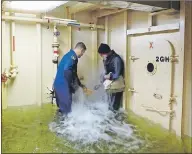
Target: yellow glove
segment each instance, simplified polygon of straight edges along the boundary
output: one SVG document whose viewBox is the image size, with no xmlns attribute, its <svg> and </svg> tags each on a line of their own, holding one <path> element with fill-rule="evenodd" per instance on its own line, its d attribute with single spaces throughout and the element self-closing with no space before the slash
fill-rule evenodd
<svg viewBox="0 0 192 154">
<path fill-rule="evenodd" d="M 83 86 L 85 87 L 81 87 L 83 88 L 83 92 L 87 95 L 88 95 L 88 96 L 92 94 L 92 90 L 88 89 L 86 88 L 88 87 Z"/>
</svg>

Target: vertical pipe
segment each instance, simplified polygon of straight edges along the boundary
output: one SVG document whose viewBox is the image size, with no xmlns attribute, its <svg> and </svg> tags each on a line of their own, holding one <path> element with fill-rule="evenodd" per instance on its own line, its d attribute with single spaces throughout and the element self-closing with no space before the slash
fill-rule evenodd
<svg viewBox="0 0 192 154">
<path fill-rule="evenodd" d="M 98 71 L 95 71 L 97 67 L 98 62 L 98 58 L 96 57 L 98 57 L 97 50 L 97 29 L 93 29 L 95 30 L 92 30 L 92 67 L 93 65 L 92 74 L 93 76 L 97 76 L 96 75 L 95 73 Z"/>
<path fill-rule="evenodd" d="M 107 15 L 105 18 L 105 43 L 108 44 L 109 44 L 109 17 Z"/>
<path fill-rule="evenodd" d="M 57 70 L 58 56 L 58 52 L 59 44 L 57 39 L 57 35 L 56 32 L 57 34 L 57 29 L 56 25 L 54 25 L 53 34 L 53 45 L 52 43 L 53 51 L 53 79 L 55 79 L 56 74 Z"/>
<path fill-rule="evenodd" d="M 37 54 L 36 59 L 37 57 L 36 66 L 37 67 L 36 70 L 37 70 L 36 75 L 36 84 L 37 82 L 36 89 L 36 97 L 37 105 L 41 106 L 42 102 L 42 41 L 40 40 L 42 40 L 41 36 L 42 38 L 41 31 L 41 24 L 37 23 L 39 24 L 36 24 L 37 36 Z"/>
<path fill-rule="evenodd" d="M 128 12 L 127 10 L 123 12 L 124 16 L 124 27 L 123 25 L 124 33 L 123 40 L 125 41 L 124 44 L 125 42 L 124 46 L 124 50 L 123 54 L 124 52 L 123 58 L 124 56 L 123 60 L 124 58 L 124 75 L 125 83 L 126 87 L 125 85 L 125 90 L 123 96 L 123 107 L 124 109 L 128 109 L 128 85 L 127 87 L 128 83 L 128 70 L 127 72 L 128 68 L 127 69 L 128 65 L 128 38 L 127 34 L 128 24 Z"/>
<path fill-rule="evenodd" d="M 16 59 L 15 55 L 16 51 L 15 50 L 15 22 L 10 23 L 12 24 L 11 28 L 12 28 L 11 32 L 12 30 L 12 46 L 11 59 L 11 63 L 12 67 L 15 67 L 16 62 L 15 64 L 15 57 Z"/>
<path fill-rule="evenodd" d="M 72 26 L 69 26 L 67 27 L 68 31 L 68 49 L 71 49 L 72 47 Z M 66 10 L 66 18 L 68 19 L 72 19 L 73 18 L 71 14 L 70 13 L 69 7 L 66 7 L 65 12 Z"/>
<path fill-rule="evenodd" d="M 72 27 L 70 26 L 67 27 L 68 31 L 68 48 L 71 49 L 72 47 Z"/>
<path fill-rule="evenodd" d="M 173 104 L 175 100 L 174 101 L 175 97 L 174 95 L 175 93 L 175 83 L 174 85 L 175 81 L 175 64 L 174 59 L 176 55 L 174 46 L 173 45 L 170 41 L 167 42 L 170 44 L 171 50 L 171 55 L 173 58 L 173 60 L 171 60 L 171 79 L 170 94 L 170 101 L 169 105 L 170 107 L 170 111 L 173 111 Z M 170 113 L 169 128 L 170 133 L 172 131 L 173 119 L 173 113 Z"/>
<path fill-rule="evenodd" d="M 16 54 L 15 39 L 16 41 L 15 34 L 15 22 L 11 22 L 11 60 L 10 73 L 11 77 L 10 75 L 11 78 L 15 78 L 18 72 L 16 64 Z"/>
<path fill-rule="evenodd" d="M 3 101 L 2 98 L 2 93 L 1 94 L 0 99 Z M 2 109 L 1 108 L 3 105 L 0 106 L 1 113 L 2 113 Z M 0 88 L 0 91 L 1 93 L 2 91 L 1 90 L 3 90 L 3 88 Z M 0 48 L 2 49 L 2 44 L 0 44 Z M 1 26 L 3 25 L 0 24 L 0 30 L 2 27 Z M 2 12 L 3 11 L 0 11 L 0 17 Z M 3 58 L 1 57 L 2 55 L 1 53 L 0 58 L 1 59 Z M 0 118 L 0 122 L 1 124 L 1 119 L 3 118 Z M 0 39 L 0 43 L 2 40 L 1 39 L 2 37 Z M 1 64 L 2 64 L 1 62 L 0 67 L 2 68 Z M 0 137 L 2 137 L 1 134 L 0 132 Z M 0 148 L 1 150 L 1 146 L 0 144 Z M 3 4 L 2 2 L 1 4 Z M 3 102 L 2 102 L 2 103 L 3 103 Z"/>
<path fill-rule="evenodd" d="M 9 67 L 9 63 L 7 63 L 8 61 L 8 57 L 9 57 L 11 56 L 7 55 L 8 52 L 6 51 L 8 51 L 6 42 L 8 38 L 7 39 L 6 31 L 7 33 L 6 25 L 5 21 L 2 21 L 2 39 L 3 37 L 2 44 L 3 44 L 2 47 L 2 55 L 1 53 L 2 59 L 2 73 Z M 2 92 L 2 109 L 6 109 L 7 107 L 7 82 L 3 82 L 5 83 L 2 83 L 2 90 L 1 88 Z M 6 41 L 3 41 L 4 40 Z"/>
<path fill-rule="evenodd" d="M 191 121 L 192 107 L 191 87 L 191 71 L 191 54 L 192 50 L 191 43 L 191 35 L 192 31 L 191 24 L 192 13 L 191 8 L 192 10 L 192 5 L 191 1 L 185 1 L 180 1 L 181 6 L 180 17 L 180 25 L 181 43 L 181 47 L 184 54 L 184 59 L 183 78 L 183 82 L 182 109 L 182 116 L 181 131 L 181 135 L 182 139 L 185 139 L 186 135 L 191 137 L 192 135 Z"/>
</svg>

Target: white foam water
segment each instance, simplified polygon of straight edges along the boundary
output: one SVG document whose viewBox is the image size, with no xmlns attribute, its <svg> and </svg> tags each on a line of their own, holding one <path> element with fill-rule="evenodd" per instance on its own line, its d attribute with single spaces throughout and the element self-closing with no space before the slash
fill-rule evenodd
<svg viewBox="0 0 192 154">
<path fill-rule="evenodd" d="M 108 152 L 106 153 L 115 152 L 123 152 L 127 153 L 131 152 L 135 152 L 143 145 L 144 141 L 134 134 L 135 130 L 134 126 L 126 123 L 121 118 L 126 115 L 126 112 L 121 108 L 118 113 L 114 113 L 108 109 L 107 95 L 106 95 L 103 86 L 97 90 L 90 96 L 88 97 L 84 95 L 81 88 L 73 95 L 72 112 L 68 116 L 68 117 L 63 120 L 58 120 L 49 124 L 49 129 L 53 132 L 60 136 L 64 139 L 65 146 L 78 150 L 78 152 Z M 99 83 L 102 77 L 100 79 L 100 75 L 103 71 L 103 65 L 101 62 L 99 69 L 94 72 L 98 72 L 91 77 L 89 74 L 90 81 L 86 81 L 89 88 L 94 89 L 95 84 Z M 118 116 L 122 114 L 123 116 Z"/>
<path fill-rule="evenodd" d="M 88 97 L 84 96 L 81 88 L 73 97 L 72 111 L 65 120 L 60 120 L 56 122 L 49 123 L 49 129 L 53 132 L 60 136 L 64 137 L 64 139 L 68 141 L 70 146 L 78 150 L 86 152 L 102 152 L 107 149 L 107 152 L 131 152 L 139 149 L 144 142 L 135 136 L 134 137 L 134 132 L 133 125 L 128 124 L 121 120 L 118 120 L 117 115 L 121 115 L 126 114 L 122 108 L 118 113 L 111 112 L 108 108 L 107 98 L 106 97 L 104 91 L 100 90 L 95 92 L 92 96 Z"/>
</svg>

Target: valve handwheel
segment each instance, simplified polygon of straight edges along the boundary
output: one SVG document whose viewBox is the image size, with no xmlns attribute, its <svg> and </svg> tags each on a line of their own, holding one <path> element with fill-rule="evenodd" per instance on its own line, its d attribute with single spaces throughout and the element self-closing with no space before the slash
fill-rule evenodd
<svg viewBox="0 0 192 154">
<path fill-rule="evenodd" d="M 7 77 L 5 74 L 2 74 L 1 77 L 2 82 L 6 82 L 8 78 Z"/>
</svg>

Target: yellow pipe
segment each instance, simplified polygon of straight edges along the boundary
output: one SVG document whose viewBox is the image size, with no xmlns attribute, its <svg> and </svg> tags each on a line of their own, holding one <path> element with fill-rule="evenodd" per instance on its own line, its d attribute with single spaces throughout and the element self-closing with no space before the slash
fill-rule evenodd
<svg viewBox="0 0 192 154">
<path fill-rule="evenodd" d="M 171 64 L 171 81 L 170 96 L 170 101 L 169 99 L 170 104 L 169 102 L 170 107 L 170 111 L 173 111 L 173 104 L 175 100 L 174 91 L 175 87 L 174 83 L 175 79 L 175 55 L 176 57 L 175 53 L 175 49 L 174 46 L 171 42 L 167 40 L 171 48 L 171 52 L 172 56 L 171 54 L 172 59 L 170 60 Z M 170 112 L 169 128 L 170 133 L 172 130 L 172 126 L 173 122 L 172 118 L 173 120 L 173 113 L 175 112 Z"/>
<path fill-rule="evenodd" d="M 8 68 L 7 62 L 7 58 L 8 56 L 6 55 L 7 49 L 5 45 L 5 43 L 2 47 L 2 74 L 5 73 L 5 74 L 8 78 L 8 72 L 6 68 L 7 66 Z M 2 82 L 2 89 L 1 87 L 2 93 L 2 109 L 6 109 L 7 107 L 7 80 L 6 82 Z M 5 41 L 7 37 L 6 32 L 6 26 L 5 22 L 2 22 L 2 35 L 3 37 L 1 38 L 4 38 Z"/>
<path fill-rule="evenodd" d="M 48 24 L 48 19 L 32 18 L 27 17 L 23 17 L 11 16 L 3 15 L 2 18 L 2 20 L 9 21 L 19 21 L 28 22 L 32 22 L 41 23 Z M 104 26 L 100 25 L 93 24 L 79 23 L 77 24 L 80 24 L 80 27 L 85 27 L 89 28 L 93 27 L 95 28 L 104 29 Z M 65 21 L 61 20 L 63 21 L 57 20 L 50 20 L 50 24 L 57 24 L 61 26 L 68 26 L 69 22 Z"/>
</svg>

